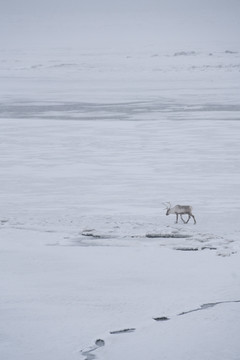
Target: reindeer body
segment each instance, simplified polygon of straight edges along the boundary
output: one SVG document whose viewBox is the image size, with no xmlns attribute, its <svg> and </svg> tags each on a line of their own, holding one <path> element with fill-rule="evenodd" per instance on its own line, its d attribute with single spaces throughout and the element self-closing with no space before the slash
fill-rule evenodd
<svg viewBox="0 0 240 360">
<path fill-rule="evenodd" d="M 193 214 L 192 213 L 192 207 L 188 205 L 177 205 L 173 207 L 171 207 L 171 203 L 167 208 L 167 210 L 166 215 L 175 214 L 176 214 L 176 223 L 178 223 L 178 217 L 180 214 L 181 219 L 184 223 L 188 223 L 191 217 L 193 218 L 194 222 L 194 224 L 196 224 L 196 220 Z M 188 215 L 188 220 L 186 221 L 182 218 L 182 214 L 183 216 L 184 214 Z"/>
</svg>

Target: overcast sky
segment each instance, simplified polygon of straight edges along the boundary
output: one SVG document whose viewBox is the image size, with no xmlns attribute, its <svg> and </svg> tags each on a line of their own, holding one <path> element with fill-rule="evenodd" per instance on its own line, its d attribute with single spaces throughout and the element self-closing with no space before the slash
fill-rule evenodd
<svg viewBox="0 0 240 360">
<path fill-rule="evenodd" d="M 0 47 L 15 47 L 74 46 L 91 49 L 96 47 L 111 48 L 138 46 L 138 47 L 151 45 L 167 47 L 169 45 L 183 46 L 187 44 L 200 44 L 201 46 L 205 43 L 217 44 L 222 43 L 240 47 L 240 0 L 0 0 Z"/>
</svg>

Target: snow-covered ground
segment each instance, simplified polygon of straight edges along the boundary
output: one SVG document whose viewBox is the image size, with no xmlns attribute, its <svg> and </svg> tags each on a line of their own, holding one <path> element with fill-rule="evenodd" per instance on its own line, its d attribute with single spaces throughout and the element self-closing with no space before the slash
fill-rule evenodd
<svg viewBox="0 0 240 360">
<path fill-rule="evenodd" d="M 1 80 L 0 127 L 0 260 L 1 290 L 0 355 L 2 360 L 99 359 L 109 360 L 136 359 L 205 359 L 238 360 L 240 355 L 239 335 L 240 327 L 240 248 L 239 244 L 240 176 L 240 54 L 239 49 L 181 50 L 177 49 L 165 52 L 156 49 L 133 52 L 84 52 L 60 49 L 43 52 L 1 50 L 0 71 Z M 191 205 L 198 224 L 176 224 L 174 215 L 166 217 L 163 203 L 168 202 Z"/>
</svg>

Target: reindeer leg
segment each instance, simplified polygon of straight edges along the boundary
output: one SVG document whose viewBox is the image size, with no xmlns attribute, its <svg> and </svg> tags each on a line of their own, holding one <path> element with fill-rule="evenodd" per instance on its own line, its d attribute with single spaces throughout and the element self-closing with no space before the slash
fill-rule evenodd
<svg viewBox="0 0 240 360">
<path fill-rule="evenodd" d="M 194 220 L 194 224 L 196 224 L 196 220 L 193 214 L 192 216 Z"/>
<path fill-rule="evenodd" d="M 181 220 L 185 223 L 186 223 L 182 216 L 182 214 L 180 214 Z"/>
<path fill-rule="evenodd" d="M 178 214 L 176 212 L 176 223 L 178 223 Z"/>
<path fill-rule="evenodd" d="M 191 217 L 188 213 L 188 220 L 185 222 L 188 223 Z"/>
</svg>

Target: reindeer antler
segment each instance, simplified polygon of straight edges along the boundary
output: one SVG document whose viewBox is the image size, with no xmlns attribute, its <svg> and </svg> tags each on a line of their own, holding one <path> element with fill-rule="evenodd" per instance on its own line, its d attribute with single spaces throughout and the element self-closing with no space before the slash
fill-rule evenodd
<svg viewBox="0 0 240 360">
<path fill-rule="evenodd" d="M 161 203 L 165 206 L 166 206 L 166 210 L 167 209 L 171 208 L 171 203 L 169 202 L 165 203 Z"/>
</svg>

